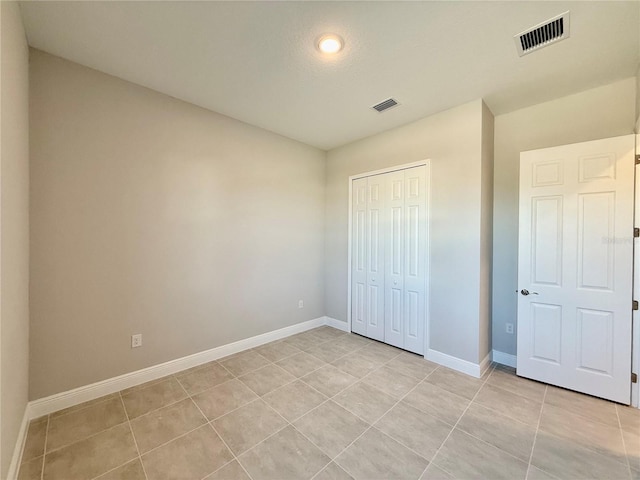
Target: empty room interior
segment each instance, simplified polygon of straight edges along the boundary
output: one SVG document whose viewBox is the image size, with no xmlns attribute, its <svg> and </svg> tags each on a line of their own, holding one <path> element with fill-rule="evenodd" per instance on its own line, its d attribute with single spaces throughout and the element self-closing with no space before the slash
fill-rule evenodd
<svg viewBox="0 0 640 480">
<path fill-rule="evenodd" d="M 0 1 L 0 480 L 215 480 L 640 479 L 640 253 L 640 40 L 640 1 L 286 1 Z"/>
</svg>

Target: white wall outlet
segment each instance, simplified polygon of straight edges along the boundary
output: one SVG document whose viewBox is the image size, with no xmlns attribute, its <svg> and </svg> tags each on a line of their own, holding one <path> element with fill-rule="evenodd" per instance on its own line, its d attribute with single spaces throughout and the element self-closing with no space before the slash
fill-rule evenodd
<svg viewBox="0 0 640 480">
<path fill-rule="evenodd" d="M 303 300 L 299 300 L 298 304 L 298 308 L 301 309 L 304 307 L 304 302 Z"/>
<path fill-rule="evenodd" d="M 142 346 L 142 334 L 135 334 L 131 336 L 131 348 L 136 348 Z"/>
<path fill-rule="evenodd" d="M 506 326 L 506 333 L 509 334 L 513 334 L 514 332 L 514 324 L 510 323 L 507 323 Z"/>
</svg>

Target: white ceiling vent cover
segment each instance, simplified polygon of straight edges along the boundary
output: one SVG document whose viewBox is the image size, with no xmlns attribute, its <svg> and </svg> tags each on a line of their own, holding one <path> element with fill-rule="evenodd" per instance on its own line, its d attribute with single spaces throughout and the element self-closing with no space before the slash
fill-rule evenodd
<svg viewBox="0 0 640 480">
<path fill-rule="evenodd" d="M 570 37 L 570 22 L 569 11 L 563 13 L 514 36 L 515 41 L 519 56 L 523 56 Z"/>
<path fill-rule="evenodd" d="M 383 101 L 378 104 L 374 105 L 372 108 L 378 112 L 382 112 L 395 106 L 399 105 L 399 104 L 395 99 L 391 98 L 388 99 Z"/>
</svg>

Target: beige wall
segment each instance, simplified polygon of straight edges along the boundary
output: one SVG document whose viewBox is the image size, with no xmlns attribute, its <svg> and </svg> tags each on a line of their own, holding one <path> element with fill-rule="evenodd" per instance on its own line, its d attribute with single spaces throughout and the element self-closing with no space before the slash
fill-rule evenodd
<svg viewBox="0 0 640 480">
<path fill-rule="evenodd" d="M 636 101 L 635 95 L 636 81 L 634 77 L 625 80 L 495 117 L 494 237 L 493 274 L 493 349 L 510 354 L 516 354 L 516 335 L 505 334 L 505 323 L 516 323 L 518 226 L 519 153 L 523 151 L 633 133 L 634 128 Z"/>
<path fill-rule="evenodd" d="M 640 64 L 636 73 L 636 117 L 635 132 L 640 134 Z"/>
<path fill-rule="evenodd" d="M 6 477 L 28 398 L 29 321 L 28 289 L 29 285 L 29 171 L 28 116 L 28 49 L 17 2 L 1 1 L 0 6 L 0 91 L 0 279 L 0 479 Z"/>
<path fill-rule="evenodd" d="M 482 101 L 478 100 L 418 121 L 353 143 L 327 152 L 326 210 L 326 258 L 325 283 L 327 315 L 342 321 L 347 321 L 348 231 L 348 177 L 356 174 L 427 159 L 431 159 L 430 262 L 430 348 L 455 357 L 475 363 L 480 362 L 479 334 L 481 259 L 481 185 Z"/>
<path fill-rule="evenodd" d="M 493 191 L 494 169 L 494 116 L 483 101 L 482 106 L 482 139 L 481 152 L 482 156 L 481 179 L 481 231 L 480 236 L 481 240 L 480 257 L 480 311 L 479 334 L 479 357 L 481 361 L 491 351 L 491 311 L 493 232 Z"/>
<path fill-rule="evenodd" d="M 31 50 L 31 161 L 32 194 L 31 277 L 32 353 L 30 398 L 35 399 L 324 315 L 323 262 L 325 152 L 50 55 Z M 143 347 L 130 349 L 130 334 L 143 333 Z M 298 309 L 298 299 L 304 299 L 304 309 Z"/>
</svg>

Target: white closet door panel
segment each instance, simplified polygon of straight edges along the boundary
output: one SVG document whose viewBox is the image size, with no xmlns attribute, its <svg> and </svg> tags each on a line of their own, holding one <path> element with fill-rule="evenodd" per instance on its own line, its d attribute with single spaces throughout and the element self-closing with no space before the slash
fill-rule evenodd
<svg viewBox="0 0 640 480">
<path fill-rule="evenodd" d="M 385 283 L 384 276 L 384 252 L 386 223 L 385 200 L 385 180 L 383 175 L 368 177 L 367 228 L 366 255 L 367 259 L 366 266 L 366 279 L 368 295 L 368 300 L 366 334 L 369 338 L 384 341 L 384 287 Z"/>
<path fill-rule="evenodd" d="M 367 250 L 367 201 L 368 193 L 367 178 L 353 180 L 352 189 L 352 263 L 351 267 L 352 273 L 352 298 L 351 309 L 352 331 L 359 334 L 366 335 L 367 307 Z"/>
<path fill-rule="evenodd" d="M 404 348 L 415 353 L 424 354 L 425 342 L 426 304 L 427 228 L 427 218 L 426 214 L 427 202 L 427 183 L 426 166 L 422 166 L 409 169 L 405 171 L 405 235 L 404 276 Z"/>
<path fill-rule="evenodd" d="M 404 260 L 405 250 L 405 170 L 385 174 L 386 196 L 386 209 L 387 217 L 385 259 L 385 342 L 404 349 L 405 322 L 404 317 L 404 276 L 405 264 Z"/>
</svg>

